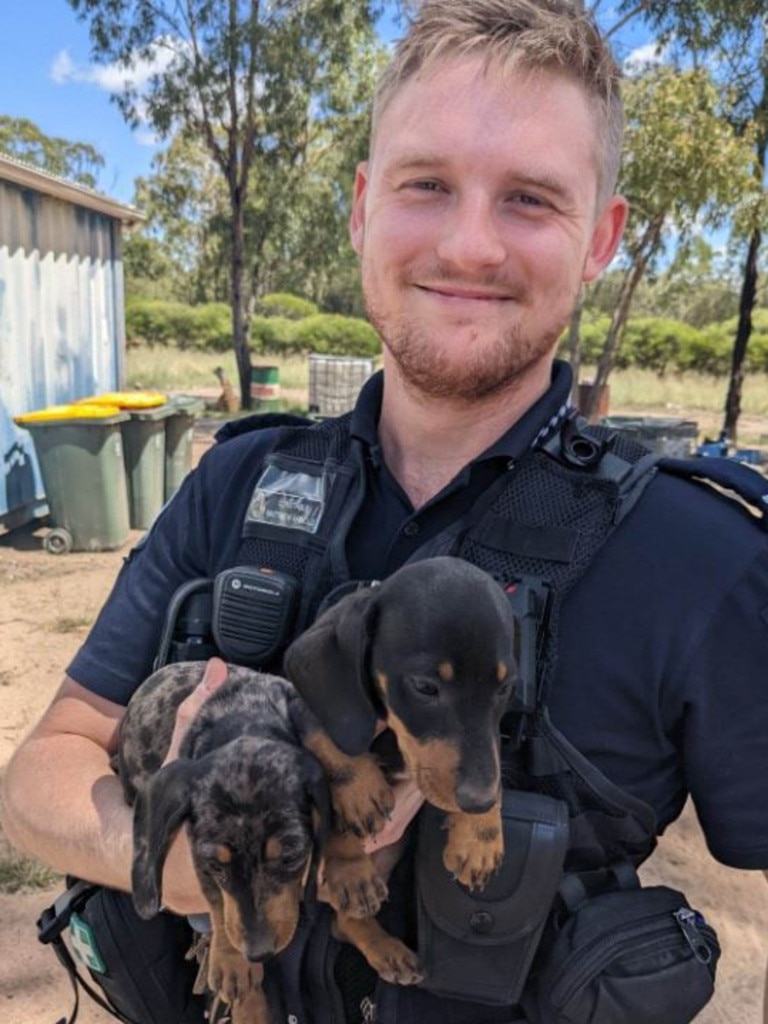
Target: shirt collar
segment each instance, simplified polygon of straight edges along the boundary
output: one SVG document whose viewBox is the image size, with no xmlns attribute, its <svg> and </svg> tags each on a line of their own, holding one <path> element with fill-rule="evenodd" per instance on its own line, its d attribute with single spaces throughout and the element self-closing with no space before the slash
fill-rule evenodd
<svg viewBox="0 0 768 1024">
<path fill-rule="evenodd" d="M 479 459 L 498 457 L 514 459 L 542 441 L 555 430 L 569 409 L 569 397 L 572 385 L 572 373 L 570 365 L 557 359 L 553 365 L 550 387 L 502 436 L 480 455 Z M 362 441 L 369 449 L 375 460 L 379 451 L 378 426 L 384 386 L 384 371 L 378 371 L 364 385 L 360 392 L 352 415 L 350 427 L 352 436 Z"/>
</svg>

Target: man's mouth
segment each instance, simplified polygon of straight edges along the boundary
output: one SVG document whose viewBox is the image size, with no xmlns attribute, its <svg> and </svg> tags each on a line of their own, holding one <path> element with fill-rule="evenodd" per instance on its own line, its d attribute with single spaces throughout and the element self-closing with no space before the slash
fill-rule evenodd
<svg viewBox="0 0 768 1024">
<path fill-rule="evenodd" d="M 414 286 L 419 290 L 428 293 L 446 301 L 465 302 L 479 302 L 494 303 L 510 301 L 512 297 L 510 293 L 475 286 L 444 284 L 446 283 L 432 284 L 425 284 L 421 283 Z"/>
</svg>

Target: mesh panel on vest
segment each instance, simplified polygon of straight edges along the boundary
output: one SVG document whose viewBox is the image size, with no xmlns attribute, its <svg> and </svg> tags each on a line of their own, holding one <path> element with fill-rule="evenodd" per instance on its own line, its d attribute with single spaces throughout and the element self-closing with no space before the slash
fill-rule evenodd
<svg viewBox="0 0 768 1024">
<path fill-rule="evenodd" d="M 501 519 L 534 527 L 564 527 L 577 530 L 577 538 L 573 560 L 567 563 L 558 563 L 542 558 L 532 558 L 490 548 L 470 535 L 461 547 L 460 555 L 505 582 L 519 576 L 534 576 L 545 580 L 562 595 L 586 569 L 611 528 L 618 495 L 617 485 L 610 481 L 584 480 L 583 473 L 560 465 L 543 453 L 532 453 L 522 459 L 510 476 L 509 484 L 490 507 L 489 513 Z"/>
<path fill-rule="evenodd" d="M 324 421 L 309 428 L 303 428 L 292 431 L 285 443 L 280 444 L 279 452 L 321 463 L 332 457 L 341 462 L 347 455 L 350 445 L 350 437 L 349 426 L 352 414 L 348 413 L 340 418 Z"/>
<path fill-rule="evenodd" d="M 294 544 L 262 539 L 257 537 L 246 537 L 242 540 L 239 555 L 239 561 L 243 564 L 269 568 L 276 571 L 286 573 L 300 580 L 303 576 L 310 554 L 309 550 Z"/>
</svg>

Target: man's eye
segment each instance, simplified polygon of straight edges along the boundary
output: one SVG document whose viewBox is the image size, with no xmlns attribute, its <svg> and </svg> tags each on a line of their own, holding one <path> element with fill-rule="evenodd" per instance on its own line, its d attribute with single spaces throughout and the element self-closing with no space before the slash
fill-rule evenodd
<svg viewBox="0 0 768 1024">
<path fill-rule="evenodd" d="M 412 183 L 411 182 L 411 187 L 420 191 L 431 192 L 439 191 L 441 187 L 439 183 L 435 181 L 417 181 Z"/>
<path fill-rule="evenodd" d="M 515 194 L 510 197 L 511 202 L 519 205 L 531 208 L 543 208 L 547 205 L 539 198 L 529 194 Z"/>
</svg>

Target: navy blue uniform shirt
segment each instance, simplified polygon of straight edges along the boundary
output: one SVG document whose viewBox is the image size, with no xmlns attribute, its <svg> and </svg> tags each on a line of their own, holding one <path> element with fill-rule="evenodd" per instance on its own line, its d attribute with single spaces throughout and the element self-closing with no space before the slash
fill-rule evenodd
<svg viewBox="0 0 768 1024">
<path fill-rule="evenodd" d="M 768 869 L 768 543 L 743 507 L 704 485 L 658 473 L 631 514 L 603 546 L 588 571 L 564 601 L 561 613 L 559 659 L 549 704 L 555 725 L 611 779 L 654 806 L 662 829 L 679 814 L 690 790 L 713 856 L 733 867 Z M 170 598 L 180 584 L 194 577 L 210 577 L 235 563 L 246 507 L 276 434 L 273 429 L 242 434 L 212 448 L 155 523 L 146 540 L 131 553 L 94 628 L 67 671 L 78 683 L 109 699 L 123 704 L 150 670 Z M 393 572 L 417 548 L 468 510 L 477 496 L 556 419 L 569 394 L 570 372 L 557 363 L 551 388 L 518 423 L 417 512 L 383 463 L 376 436 L 382 378 L 374 377 L 362 391 L 350 428 L 367 445 L 366 498 L 348 537 L 347 556 L 353 578 L 380 578 Z"/>
</svg>

